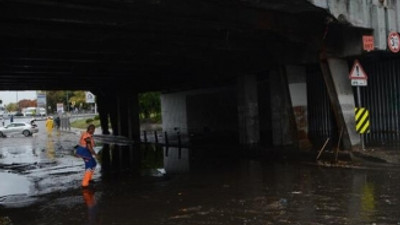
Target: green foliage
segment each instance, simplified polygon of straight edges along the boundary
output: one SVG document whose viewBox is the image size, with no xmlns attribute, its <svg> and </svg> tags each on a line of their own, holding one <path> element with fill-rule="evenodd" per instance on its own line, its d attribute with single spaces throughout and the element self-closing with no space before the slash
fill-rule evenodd
<svg viewBox="0 0 400 225">
<path fill-rule="evenodd" d="M 100 116 L 99 115 L 95 115 L 94 120 L 99 120 L 100 118 Z"/>
<path fill-rule="evenodd" d="M 95 120 L 91 118 L 87 119 L 86 118 L 86 123 L 89 124 L 93 122 Z"/>
<path fill-rule="evenodd" d="M 76 128 L 82 129 L 86 129 L 88 125 L 87 120 L 88 119 L 79 119 L 81 120 L 76 120 L 72 122 L 71 123 L 71 127 Z M 97 127 L 101 126 L 100 125 L 100 120 L 94 120 L 94 121 L 90 123 L 94 125 Z"/>
<path fill-rule="evenodd" d="M 77 108 L 84 110 L 86 110 L 90 109 L 90 105 L 86 103 L 85 92 L 83 91 L 47 91 L 46 93 L 47 103 L 48 109 L 50 106 L 50 112 L 55 112 L 56 110 L 57 103 L 63 103 L 65 107 L 66 106 L 69 105 L 69 109 L 71 110 L 76 107 Z M 68 98 L 68 103 L 67 101 Z"/>
<path fill-rule="evenodd" d="M 148 92 L 146 93 L 140 93 L 139 96 L 139 110 L 140 118 L 143 119 L 156 119 L 161 120 L 161 109 L 160 96 L 160 92 Z"/>
<path fill-rule="evenodd" d="M 18 110 L 18 106 L 17 103 L 9 103 L 6 107 L 7 111 L 10 112 L 14 112 Z"/>
</svg>

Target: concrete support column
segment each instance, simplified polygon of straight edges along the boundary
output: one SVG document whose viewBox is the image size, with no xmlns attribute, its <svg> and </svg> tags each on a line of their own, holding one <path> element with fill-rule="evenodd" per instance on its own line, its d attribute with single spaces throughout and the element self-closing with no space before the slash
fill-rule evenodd
<svg viewBox="0 0 400 225">
<path fill-rule="evenodd" d="M 327 87 L 328 93 L 331 103 L 339 132 L 343 127 L 343 133 L 342 142 L 344 149 L 349 150 L 354 146 L 360 144 L 360 140 L 358 135 L 355 130 L 355 117 L 354 113 L 355 105 L 354 97 L 352 89 L 351 84 L 348 77 L 349 75 L 349 70 L 347 62 L 345 60 L 334 58 L 329 58 L 326 60 L 321 60 L 321 68 L 325 82 Z"/>
<path fill-rule="evenodd" d="M 128 137 L 128 130 L 129 132 L 128 126 L 129 126 L 127 122 L 128 116 L 128 106 L 127 97 L 126 93 L 121 93 L 120 91 L 117 96 L 117 100 L 118 128 L 118 134 L 122 136 Z"/>
<path fill-rule="evenodd" d="M 103 94 L 97 94 L 96 100 L 97 100 L 98 111 L 100 120 L 100 124 L 102 132 L 102 134 L 110 134 L 109 129 L 108 120 L 109 122 L 109 114 L 107 96 Z"/>
<path fill-rule="evenodd" d="M 127 118 L 128 130 L 127 137 L 138 142 L 140 141 L 140 132 L 139 111 L 139 104 L 138 97 L 137 93 L 130 93 L 127 97 L 126 101 L 127 103 Z"/>
<path fill-rule="evenodd" d="M 284 146 L 295 145 L 297 144 L 296 125 L 294 117 L 293 112 L 285 69 L 282 66 L 278 69 L 270 72 L 271 109 L 272 131 L 273 132 L 272 136 L 273 146 Z"/>
<path fill-rule="evenodd" d="M 299 149 L 304 150 L 308 149 L 312 146 L 308 138 L 308 132 L 307 109 L 307 92 L 306 75 L 306 71 L 305 67 L 300 66 L 286 65 L 286 70 L 288 81 L 291 101 L 297 129 L 297 137 L 298 145 Z"/>
<path fill-rule="evenodd" d="M 111 106 L 111 111 L 110 113 L 113 130 L 115 129 L 114 135 L 119 135 L 124 136 L 137 141 L 140 141 L 140 134 L 139 111 L 139 105 L 138 100 L 137 93 L 128 91 L 118 92 L 109 100 L 114 103 Z"/>
<path fill-rule="evenodd" d="M 248 144 L 252 145 L 254 144 L 258 144 L 260 140 L 260 133 L 258 101 L 257 83 L 257 79 L 256 75 L 243 75 L 238 77 L 238 110 L 239 132 L 239 142 L 242 144 Z"/>
<path fill-rule="evenodd" d="M 118 99 L 116 94 L 114 93 L 110 93 L 109 91 L 108 100 L 110 119 L 112 130 L 112 134 L 115 135 L 119 135 L 119 126 L 118 107 Z"/>
<path fill-rule="evenodd" d="M 187 134 L 188 128 L 187 116 L 187 112 L 186 93 L 173 93 L 169 94 L 161 94 L 161 101 L 162 125 L 164 131 L 170 133 L 168 134 L 175 133 L 178 129 L 181 134 Z"/>
</svg>

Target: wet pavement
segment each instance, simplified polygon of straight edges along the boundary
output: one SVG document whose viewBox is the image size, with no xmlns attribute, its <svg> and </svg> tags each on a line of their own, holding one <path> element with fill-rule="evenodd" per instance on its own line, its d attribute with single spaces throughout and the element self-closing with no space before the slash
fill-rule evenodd
<svg viewBox="0 0 400 225">
<path fill-rule="evenodd" d="M 229 153 L 230 149 L 213 148 L 181 149 L 150 146 L 142 147 L 140 154 L 142 161 L 140 174 L 129 172 L 134 155 L 126 152 L 133 147 L 126 142 L 120 146 L 100 138 L 98 142 L 108 142 L 107 148 L 98 147 L 103 156 L 99 160 L 101 165 L 97 168 L 95 181 L 88 190 L 80 188 L 80 183 L 83 173 L 83 162 L 72 154 L 79 135 L 75 132 L 61 132 L 48 136 L 41 127 L 41 132 L 33 137 L 13 137 L 0 139 L 0 225 L 95 224 L 117 225 L 196 224 L 258 225 L 275 224 L 400 224 L 400 169 L 391 166 L 331 168 L 318 166 L 317 164 L 285 159 L 281 157 L 262 159 L 240 159 Z"/>
</svg>

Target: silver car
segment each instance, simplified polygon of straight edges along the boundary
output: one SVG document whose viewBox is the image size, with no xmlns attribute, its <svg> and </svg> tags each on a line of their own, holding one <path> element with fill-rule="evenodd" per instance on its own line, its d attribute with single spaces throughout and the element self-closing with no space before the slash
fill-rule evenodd
<svg viewBox="0 0 400 225">
<path fill-rule="evenodd" d="M 37 126 L 32 126 L 31 124 L 23 122 L 13 122 L 3 127 L 0 127 L 0 137 L 5 137 L 12 134 L 22 134 L 27 137 L 27 136 L 31 136 L 33 133 L 37 133 L 38 131 L 38 130 Z"/>
</svg>

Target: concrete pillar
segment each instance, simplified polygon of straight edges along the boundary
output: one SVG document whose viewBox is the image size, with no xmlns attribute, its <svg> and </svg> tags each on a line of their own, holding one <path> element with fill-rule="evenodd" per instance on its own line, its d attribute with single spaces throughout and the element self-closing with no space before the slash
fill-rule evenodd
<svg viewBox="0 0 400 225">
<path fill-rule="evenodd" d="M 139 104 L 138 97 L 137 93 L 132 93 L 127 95 L 127 114 L 128 112 L 127 118 L 128 130 L 127 137 L 138 142 L 140 141 L 140 132 L 139 111 Z"/>
<path fill-rule="evenodd" d="M 297 145 L 296 126 L 291 102 L 286 74 L 286 72 L 284 68 L 281 67 L 276 70 L 270 72 L 271 109 L 272 131 L 272 141 L 274 146 L 282 146 Z"/>
<path fill-rule="evenodd" d="M 128 109 L 127 94 L 123 92 L 119 92 L 117 96 L 117 101 L 118 127 L 118 131 L 119 135 L 123 136 L 128 137 L 129 134 L 127 133 L 129 132 L 128 125 Z"/>
<path fill-rule="evenodd" d="M 114 93 L 108 92 L 108 101 L 109 109 L 110 121 L 112 129 L 112 134 L 115 135 L 119 135 L 119 127 L 118 108 L 118 99 L 116 94 Z"/>
<path fill-rule="evenodd" d="M 107 98 L 104 94 L 97 94 L 96 97 L 98 109 L 99 116 L 100 120 L 100 124 L 102 132 L 102 134 L 106 134 L 106 135 L 110 134 L 109 129 L 108 121 L 109 121 L 109 109 L 108 105 Z"/>
<path fill-rule="evenodd" d="M 375 47 L 379 49 L 386 49 L 387 43 L 387 36 L 386 29 L 387 31 L 386 24 L 386 18 L 385 11 L 384 7 L 383 7 L 379 5 L 372 5 L 371 8 L 371 25 L 374 30 L 374 35 Z"/>
<path fill-rule="evenodd" d="M 342 142 L 344 149 L 349 150 L 354 146 L 360 144 L 360 139 L 358 135 L 355 130 L 355 117 L 354 113 L 355 105 L 354 97 L 351 85 L 349 78 L 349 70 L 347 62 L 345 60 L 334 58 L 329 58 L 326 60 L 321 60 L 321 68 L 333 110 L 339 132 L 343 128 Z"/>
<path fill-rule="evenodd" d="M 297 129 L 297 137 L 298 145 L 299 149 L 304 150 L 308 149 L 312 146 L 308 138 L 308 124 L 307 117 L 308 119 L 307 112 L 307 92 L 306 75 L 306 71 L 305 67 L 300 66 L 296 66 L 290 65 L 291 66 L 286 66 L 286 70 L 288 81 L 291 101 Z"/>
<path fill-rule="evenodd" d="M 139 105 L 137 93 L 129 91 L 122 92 L 117 92 L 114 97 L 114 105 L 110 108 L 114 108 L 114 111 L 110 113 L 112 116 L 112 122 L 113 126 L 117 129 L 114 135 L 119 135 L 124 136 L 137 141 L 140 141 L 140 133 L 139 110 Z"/>
<path fill-rule="evenodd" d="M 169 94 L 161 94 L 161 102 L 162 124 L 163 130 L 169 133 L 176 133 L 177 130 L 179 130 L 181 134 L 187 134 L 187 116 L 186 97 L 187 93 L 173 93 Z"/>
<path fill-rule="evenodd" d="M 238 110 L 239 132 L 239 142 L 242 144 L 249 144 L 251 145 L 260 143 L 259 111 L 258 106 L 257 78 L 256 75 L 243 75 L 238 77 L 238 99 Z"/>
</svg>

